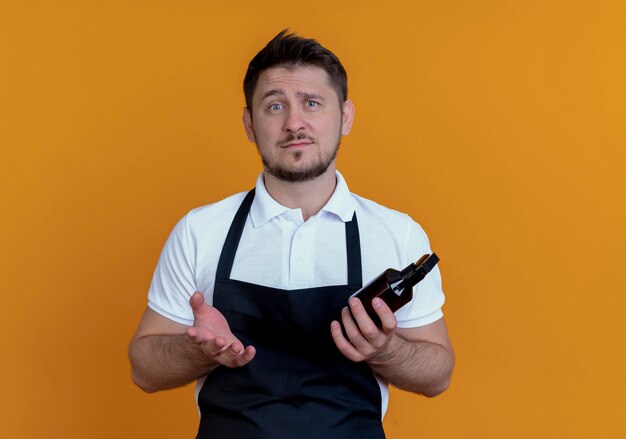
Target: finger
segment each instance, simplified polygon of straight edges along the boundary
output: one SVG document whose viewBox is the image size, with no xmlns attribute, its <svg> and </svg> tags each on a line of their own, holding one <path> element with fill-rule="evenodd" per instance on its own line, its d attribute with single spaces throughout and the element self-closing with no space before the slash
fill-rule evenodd
<svg viewBox="0 0 626 439">
<path fill-rule="evenodd" d="M 197 340 L 199 336 L 199 331 L 194 327 L 189 327 L 186 332 L 189 337 L 192 341 L 197 342 Z"/>
<path fill-rule="evenodd" d="M 210 356 L 214 356 L 225 350 L 229 345 L 227 339 L 221 336 L 215 336 L 209 332 L 196 327 L 190 327 L 187 331 L 187 335 L 193 343 L 200 345 L 204 353 Z"/>
<path fill-rule="evenodd" d="M 343 335 L 339 322 L 335 320 L 331 324 L 331 335 L 334 342 L 340 352 L 347 358 L 355 362 L 362 361 L 364 358 L 355 347 L 355 346 L 348 341 Z"/>
<path fill-rule="evenodd" d="M 234 357 L 238 356 L 239 354 L 243 352 L 244 349 L 242 344 L 238 341 L 234 341 L 225 352 L 229 355 L 231 355 Z"/>
<path fill-rule="evenodd" d="M 210 357 L 219 362 L 219 357 L 226 351 L 227 351 L 230 345 L 227 340 L 223 337 L 216 337 L 212 339 L 205 342 L 199 343 L 204 354 Z"/>
<path fill-rule="evenodd" d="M 252 346 L 248 346 L 241 354 L 234 358 L 233 363 L 233 367 L 240 367 L 245 365 L 251 361 L 254 357 L 256 353 L 256 349 Z"/>
<path fill-rule="evenodd" d="M 375 351 L 375 347 L 363 335 L 357 324 L 353 318 L 349 310 L 346 310 L 342 315 L 343 324 L 351 344 L 359 354 L 358 361 L 368 358 Z"/>
<path fill-rule="evenodd" d="M 187 327 L 187 334 L 191 339 L 195 343 L 202 343 L 207 342 L 215 338 L 215 334 L 206 329 L 202 327 L 197 326 Z"/>
<path fill-rule="evenodd" d="M 382 334 L 380 330 L 372 320 L 365 309 L 361 301 L 357 298 L 354 297 L 349 300 L 350 311 L 358 327 L 360 333 L 364 338 L 367 343 L 372 343 L 378 341 L 378 340 Z"/>
<path fill-rule="evenodd" d="M 340 350 L 344 350 L 349 348 L 354 349 L 354 347 L 346 337 L 345 337 L 341 327 L 341 325 L 338 321 L 334 320 L 331 324 L 331 335 L 335 343 Z"/>
<path fill-rule="evenodd" d="M 343 307 L 341 314 L 341 318 L 343 326 L 349 342 L 357 348 L 361 348 L 367 345 L 367 340 L 363 336 L 356 322 L 355 321 L 351 312 L 347 307 Z"/>
<path fill-rule="evenodd" d="M 235 341 L 226 349 L 219 353 L 215 358 L 223 365 L 229 367 L 237 367 L 246 363 L 245 358 L 239 358 L 244 356 L 246 351 L 241 343 L 237 341 Z"/>
<path fill-rule="evenodd" d="M 201 328 L 197 327 L 189 327 L 186 332 L 190 339 L 195 343 L 202 343 L 207 341 L 211 338 L 212 338 L 208 333 L 208 331 L 203 331 Z"/>
<path fill-rule="evenodd" d="M 381 328 L 385 334 L 390 334 L 396 331 L 397 325 L 397 319 L 395 315 L 384 301 L 379 298 L 373 298 L 372 305 L 376 313 L 381 320 L 382 324 Z"/>
</svg>

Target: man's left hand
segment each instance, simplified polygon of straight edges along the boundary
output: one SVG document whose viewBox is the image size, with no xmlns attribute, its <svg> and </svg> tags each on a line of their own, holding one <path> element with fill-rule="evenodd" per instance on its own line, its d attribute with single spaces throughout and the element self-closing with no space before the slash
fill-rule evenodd
<svg viewBox="0 0 626 439">
<path fill-rule="evenodd" d="M 344 356 L 355 362 L 367 361 L 384 356 L 387 348 L 396 331 L 397 323 L 396 317 L 386 304 L 379 298 L 373 298 L 372 305 L 382 323 L 382 327 L 377 327 L 367 313 L 360 300 L 353 296 L 349 301 L 349 310 L 346 306 L 342 311 L 341 319 L 349 340 L 344 337 L 339 322 L 334 320 L 331 324 L 331 335 L 337 347 Z"/>
</svg>

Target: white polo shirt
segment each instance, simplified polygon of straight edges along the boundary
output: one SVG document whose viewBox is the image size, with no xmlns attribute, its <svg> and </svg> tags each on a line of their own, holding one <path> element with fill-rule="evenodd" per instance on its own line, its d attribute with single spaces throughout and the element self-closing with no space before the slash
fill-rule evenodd
<svg viewBox="0 0 626 439">
<path fill-rule="evenodd" d="M 337 185 L 332 197 L 320 211 L 305 222 L 300 209 L 291 209 L 281 205 L 271 197 L 264 186 L 262 173 L 257 180 L 256 191 L 236 255 L 231 275 L 233 279 L 270 287 L 288 290 L 347 284 L 347 265 L 345 223 L 351 220 L 355 210 L 358 220 L 362 261 L 363 285 L 388 268 L 402 269 L 431 251 L 428 239 L 422 228 L 408 216 L 351 193 L 342 175 L 337 171 Z M 217 264 L 232 220 L 246 193 L 242 192 L 215 203 L 192 210 L 176 224 L 163 249 L 150 286 L 148 306 L 157 313 L 182 324 L 192 326 L 193 314 L 188 300 L 195 291 L 202 291 L 208 304 L 212 302 Z M 408 328 L 429 324 L 441 318 L 444 300 L 439 269 L 435 267 L 414 289 L 414 299 L 396 312 L 399 327 Z M 388 391 L 386 383 L 380 380 L 383 417 L 387 407 Z M 202 379 L 198 384 L 198 391 L 202 384 Z"/>
</svg>

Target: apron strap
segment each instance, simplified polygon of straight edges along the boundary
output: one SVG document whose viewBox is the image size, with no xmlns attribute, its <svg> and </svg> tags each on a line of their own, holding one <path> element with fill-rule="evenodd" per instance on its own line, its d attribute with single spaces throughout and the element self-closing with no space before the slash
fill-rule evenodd
<svg viewBox="0 0 626 439">
<path fill-rule="evenodd" d="M 247 194 L 235 215 L 226 238 L 217 267 L 216 275 L 216 279 L 225 280 L 229 280 L 237 250 L 247 218 L 255 193 L 255 189 L 251 189 Z M 348 280 L 348 287 L 352 290 L 359 290 L 362 286 L 362 272 L 360 238 L 356 212 L 355 212 L 351 220 L 345 223 L 346 237 L 347 262 Z"/>
<path fill-rule="evenodd" d="M 362 271 L 360 237 L 356 213 L 355 211 L 351 220 L 351 221 L 345 223 L 346 235 L 347 262 L 348 280 L 348 289 L 356 291 L 362 287 Z"/>
<path fill-rule="evenodd" d="M 216 279 L 229 280 L 235 256 L 245 224 L 255 193 L 255 189 L 251 189 L 245 197 L 236 214 L 231 225 L 224 244 L 218 264 L 216 274 Z"/>
</svg>

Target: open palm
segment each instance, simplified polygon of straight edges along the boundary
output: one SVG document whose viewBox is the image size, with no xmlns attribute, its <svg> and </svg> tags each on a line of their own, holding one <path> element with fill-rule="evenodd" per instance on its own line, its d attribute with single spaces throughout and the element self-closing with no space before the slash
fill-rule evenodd
<svg viewBox="0 0 626 439">
<path fill-rule="evenodd" d="M 244 348 L 243 344 L 234 336 L 223 314 L 218 310 L 204 301 L 204 296 L 199 292 L 195 292 L 191 297 L 189 302 L 192 308 L 194 316 L 194 323 L 192 327 L 188 328 L 187 333 L 191 340 L 200 346 L 205 354 L 212 357 L 220 364 L 230 367 L 236 367 L 245 365 L 254 357 L 255 351 L 254 347 L 250 346 Z"/>
</svg>

